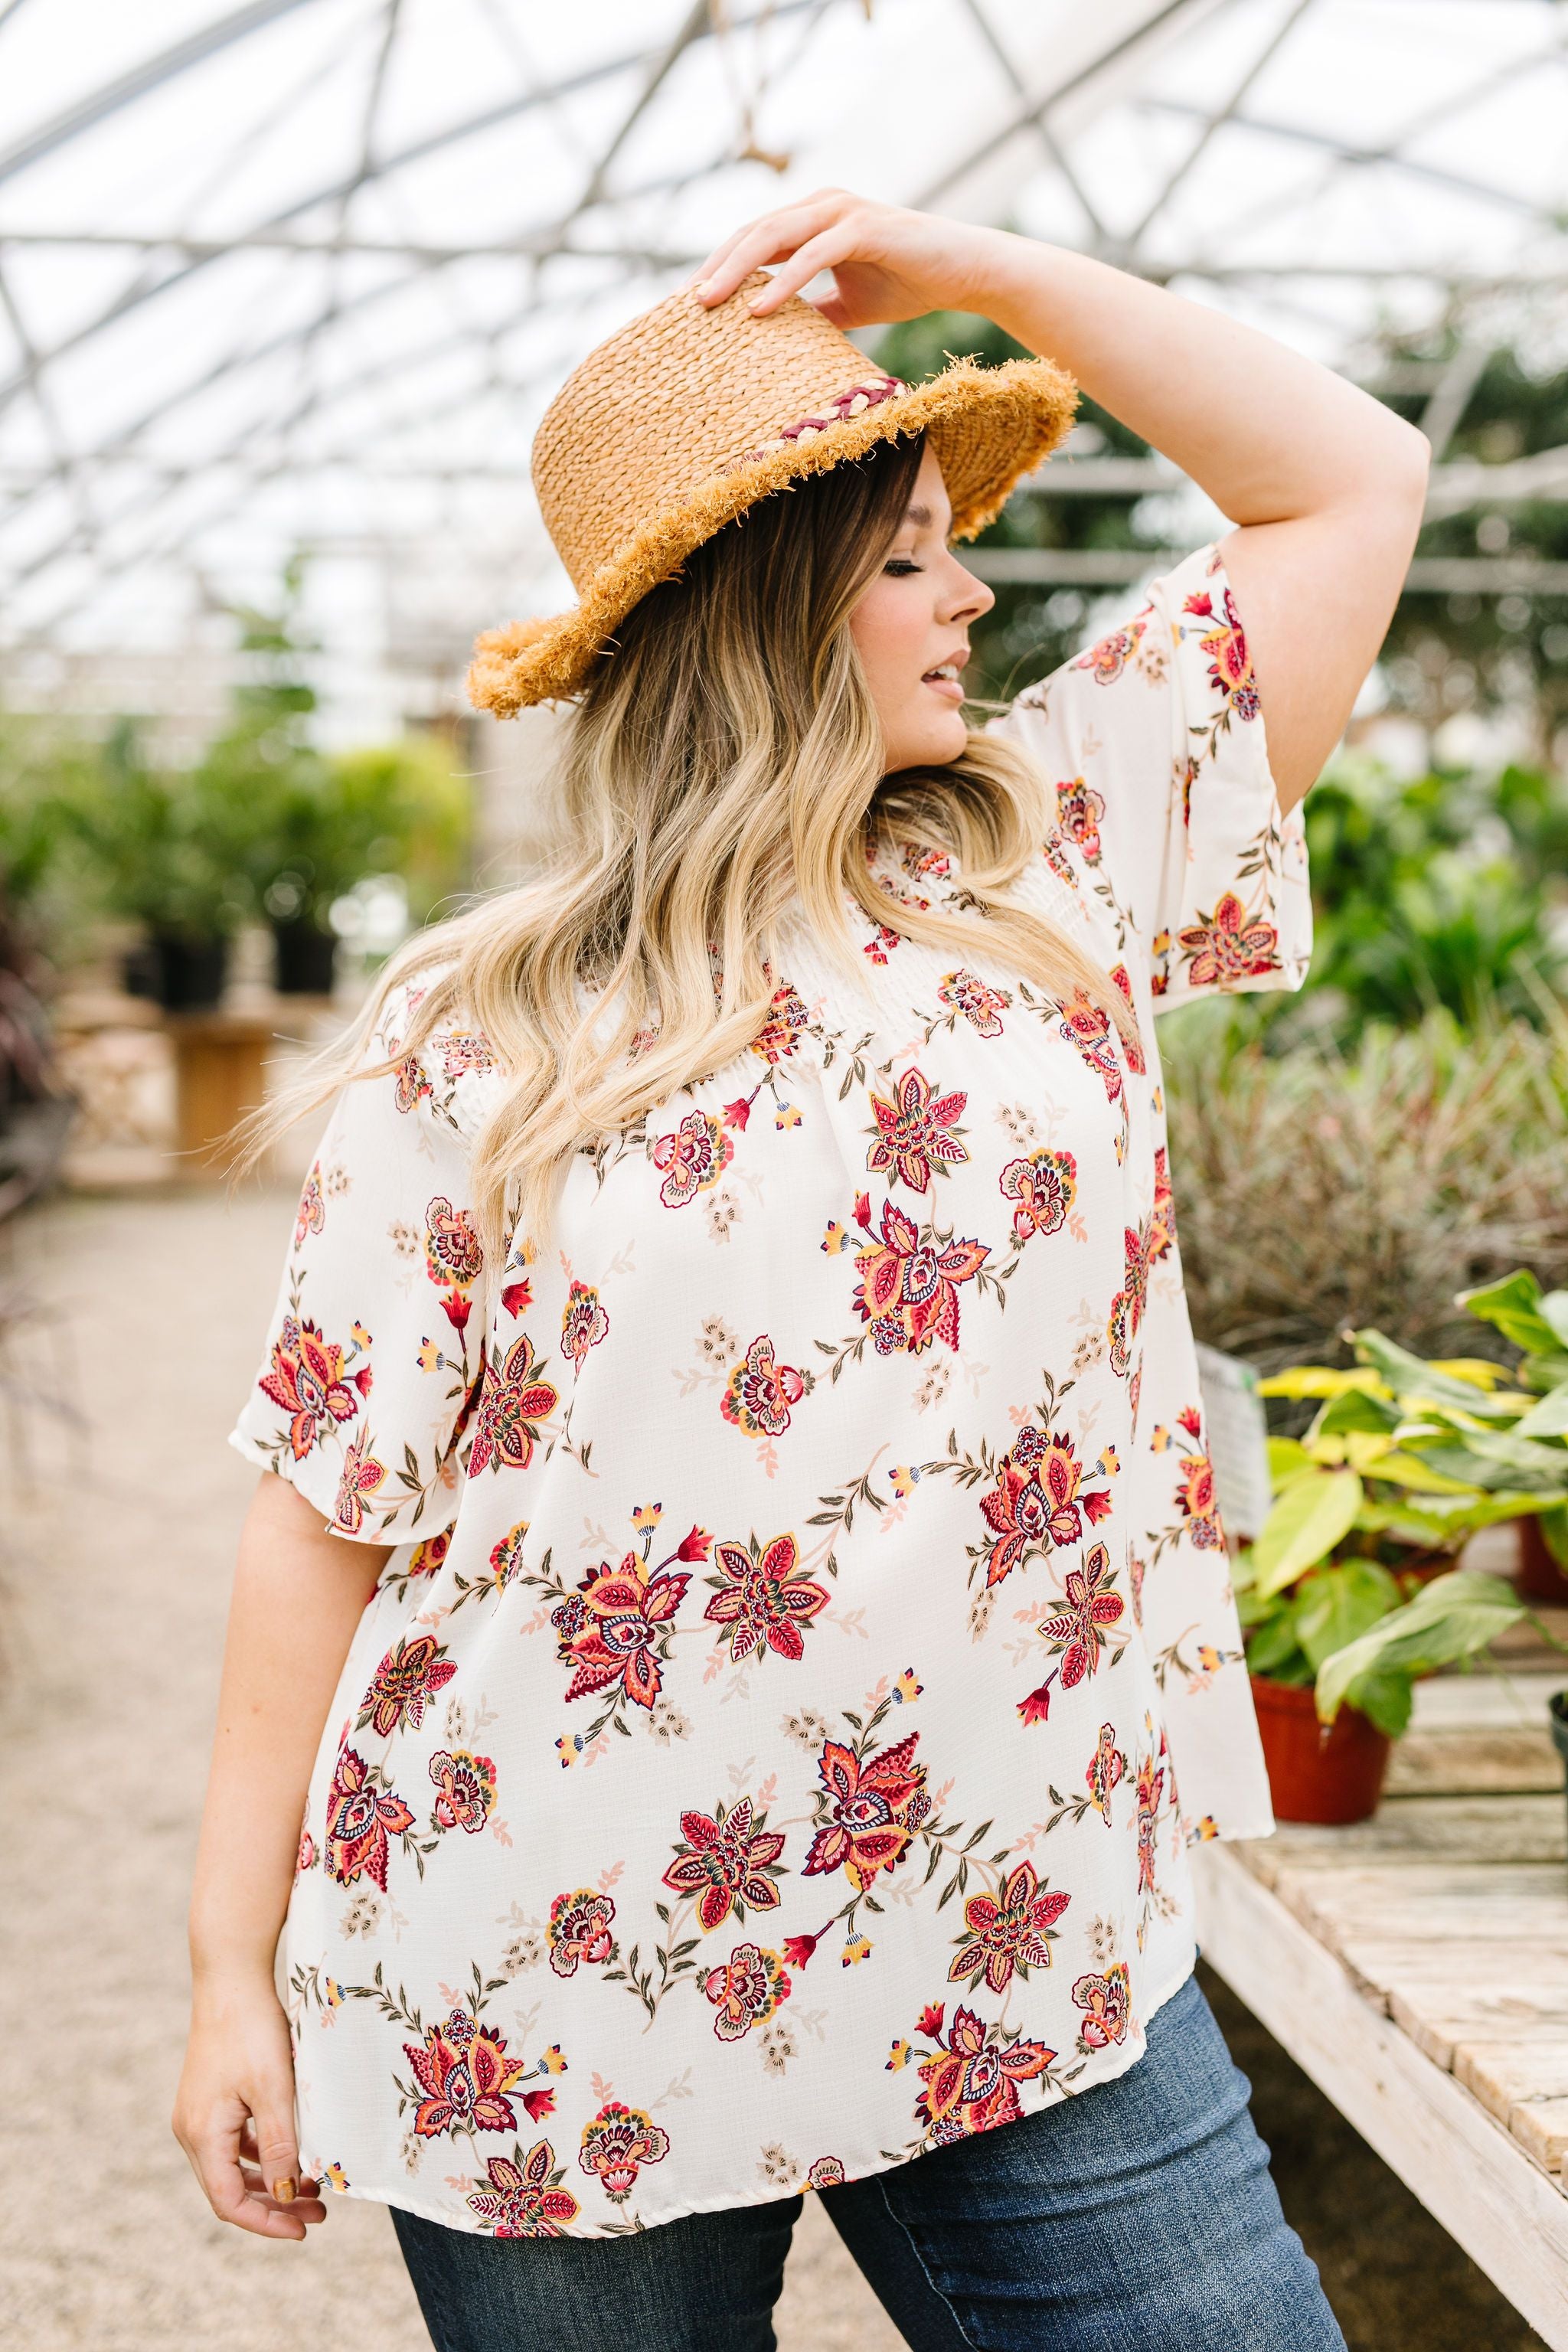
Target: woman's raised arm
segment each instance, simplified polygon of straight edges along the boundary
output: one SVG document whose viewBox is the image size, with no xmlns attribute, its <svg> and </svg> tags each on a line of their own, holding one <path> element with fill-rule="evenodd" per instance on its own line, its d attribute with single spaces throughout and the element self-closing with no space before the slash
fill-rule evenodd
<svg viewBox="0 0 1568 2352">
<path fill-rule="evenodd" d="M 315 2179 L 300 2179 L 288 2021 L 274 1988 L 274 1955 L 291 1886 L 310 1770 L 343 1660 L 390 1547 L 343 1540 L 326 1533 L 320 1510 L 286 1480 L 268 1472 L 261 1475 L 242 1531 L 230 1608 L 210 1774 L 188 1917 L 194 1999 L 190 2036 L 171 2124 L 218 2217 L 261 2235 L 303 2239 L 306 2224 L 325 2218 Z"/>
<path fill-rule="evenodd" d="M 875 203 L 829 188 L 751 222 L 716 248 L 697 272 L 705 301 L 722 299 L 755 268 L 780 265 L 753 309 L 763 314 L 829 268 L 837 290 L 816 307 L 843 329 L 953 308 L 987 315 L 1028 350 L 1059 362 L 1095 400 L 1185 471 L 1239 528 L 1222 543 L 1254 661 L 1279 799 L 1286 811 L 1303 796 L 1338 739 L 1388 626 L 1421 522 L 1429 453 L 1426 437 L 1373 397 L 1262 333 L 1117 268 L 1025 236 Z"/>
</svg>

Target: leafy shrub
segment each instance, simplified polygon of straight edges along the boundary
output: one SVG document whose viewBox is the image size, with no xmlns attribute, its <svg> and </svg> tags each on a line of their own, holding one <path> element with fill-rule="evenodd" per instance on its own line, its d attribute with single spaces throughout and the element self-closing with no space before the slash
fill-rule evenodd
<svg viewBox="0 0 1568 2352">
<path fill-rule="evenodd" d="M 1162 1020 L 1159 1041 L 1167 1085 L 1177 1232 L 1196 1336 L 1270 1372 L 1303 1360 L 1347 1364 L 1346 1328 L 1395 1329 L 1410 1350 L 1428 1356 L 1474 1355 L 1503 1341 L 1456 1307 L 1455 1294 L 1530 1264 L 1548 1288 L 1568 1282 L 1568 1013 L 1543 1029 L 1521 1021 L 1493 1024 L 1469 1037 L 1448 1013 L 1437 1012 L 1405 1032 L 1375 1024 L 1347 1051 L 1328 1037 L 1278 1054 L 1231 1003 L 1188 1007 Z"/>
</svg>

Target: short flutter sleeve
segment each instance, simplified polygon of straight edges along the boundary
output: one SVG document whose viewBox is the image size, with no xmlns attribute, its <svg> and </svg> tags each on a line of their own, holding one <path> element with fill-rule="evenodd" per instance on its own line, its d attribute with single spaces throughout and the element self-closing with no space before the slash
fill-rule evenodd
<svg viewBox="0 0 1568 2352">
<path fill-rule="evenodd" d="M 1157 1010 L 1220 992 L 1299 988 L 1305 980 L 1311 950 L 1311 908 L 1301 804 L 1282 815 L 1268 761 L 1264 714 L 1233 590 L 1217 545 L 1207 543 L 1153 582 L 1139 609 L 1042 681 L 1023 690 L 985 731 L 1014 739 L 1037 761 L 1055 793 L 1058 827 L 1087 882 L 1116 919 L 1118 947 L 1142 950 Z"/>
<path fill-rule="evenodd" d="M 399 1544 L 439 1535 L 455 1519 L 464 1453 L 482 1373 L 491 1274 L 470 1207 L 468 1178 L 477 1085 L 491 1065 L 484 1040 L 465 1028 L 437 1034 L 387 1074 L 349 1079 L 337 1099 L 304 1186 L 259 1366 L 228 1442 L 248 1460 L 286 1478 L 321 1510 L 332 1533 L 369 1542 Z M 418 992 L 406 986 L 392 992 L 360 1066 L 368 1070 L 397 1052 Z"/>
</svg>

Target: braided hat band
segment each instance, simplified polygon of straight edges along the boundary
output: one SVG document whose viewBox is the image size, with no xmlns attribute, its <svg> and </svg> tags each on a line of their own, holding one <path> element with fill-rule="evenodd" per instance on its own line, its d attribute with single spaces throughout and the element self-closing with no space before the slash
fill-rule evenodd
<svg viewBox="0 0 1568 2352">
<path fill-rule="evenodd" d="M 970 539 L 996 516 L 1013 488 L 1058 446 L 1069 427 L 1078 393 L 1071 378 L 1047 358 L 1014 359 L 992 368 L 963 356 L 919 386 L 878 370 L 853 341 L 797 294 L 758 319 L 745 306 L 771 279 L 760 268 L 711 308 L 687 286 L 628 322 L 580 362 L 551 402 L 535 434 L 531 471 L 545 525 L 580 598 L 571 610 L 489 631 L 479 638 L 467 685 L 472 704 L 504 718 L 532 703 L 572 699 L 584 687 L 596 656 L 631 608 L 694 550 L 763 495 L 862 454 L 879 441 L 927 429 L 952 506 L 952 538 Z"/>
</svg>

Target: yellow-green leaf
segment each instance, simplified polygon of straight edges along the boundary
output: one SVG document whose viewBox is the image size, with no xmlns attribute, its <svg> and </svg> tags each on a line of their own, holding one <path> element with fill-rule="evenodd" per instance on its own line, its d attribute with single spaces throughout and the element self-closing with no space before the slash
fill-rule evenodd
<svg viewBox="0 0 1568 2352">
<path fill-rule="evenodd" d="M 1503 1377 L 1503 1367 L 1488 1360 L 1460 1358 L 1429 1360 L 1433 1370 L 1459 1380 L 1470 1381 L 1484 1389 L 1492 1389 Z"/>
<path fill-rule="evenodd" d="M 1363 1497 L 1363 1481 L 1353 1470 L 1327 1471 L 1315 1477 L 1294 1479 L 1276 1499 L 1253 1549 L 1254 1589 L 1261 1599 L 1279 1591 L 1332 1552 L 1353 1524 Z"/>
<path fill-rule="evenodd" d="M 1319 1366 L 1293 1367 L 1258 1381 L 1258 1394 L 1295 1398 L 1334 1397 L 1352 1389 L 1363 1389 L 1373 1394 L 1389 1393 L 1374 1370 L 1361 1366 L 1348 1370 Z"/>
<path fill-rule="evenodd" d="M 1313 1454 L 1297 1439 L 1270 1435 L 1266 1442 L 1271 1488 L 1275 1491 L 1281 1489 L 1295 1477 L 1311 1474 L 1316 1466 Z"/>
<path fill-rule="evenodd" d="M 1345 1431 L 1343 1437 L 1345 1458 L 1352 1468 L 1363 1473 L 1372 1471 L 1394 1450 L 1393 1440 L 1387 1433 L 1361 1430 Z"/>
<path fill-rule="evenodd" d="M 1465 1482 L 1451 1478 L 1433 1467 L 1415 1454 L 1394 1447 L 1371 1468 L 1370 1475 L 1414 1491 L 1436 1494 L 1471 1494 L 1476 1490 Z"/>
</svg>

